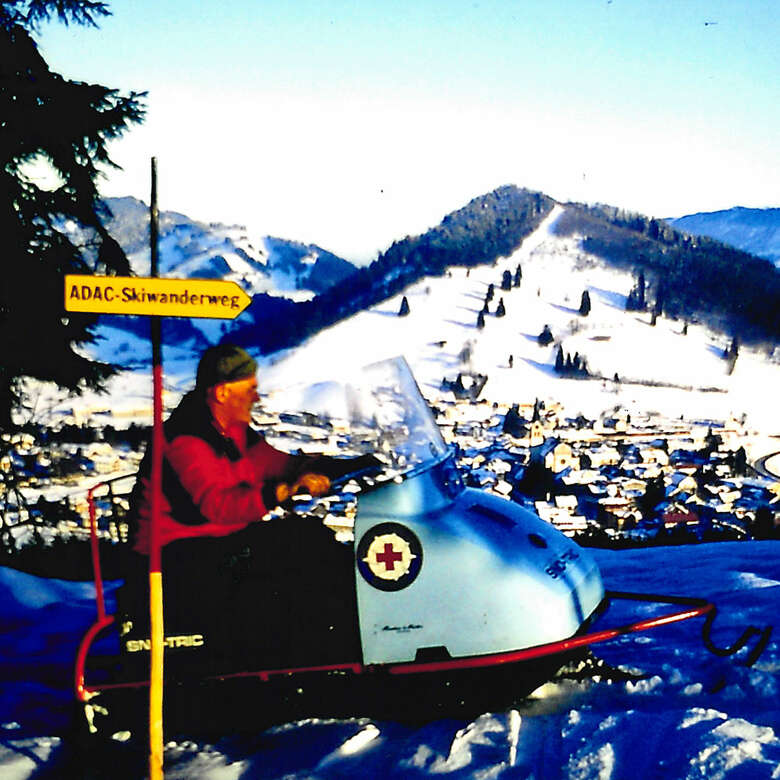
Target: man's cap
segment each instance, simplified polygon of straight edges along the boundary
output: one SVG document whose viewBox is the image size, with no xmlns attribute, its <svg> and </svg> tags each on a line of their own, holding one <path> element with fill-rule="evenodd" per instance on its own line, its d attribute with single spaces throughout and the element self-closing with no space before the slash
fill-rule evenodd
<svg viewBox="0 0 780 780">
<path fill-rule="evenodd" d="M 236 381 L 254 376 L 257 370 L 257 362 L 241 347 L 229 344 L 221 344 L 209 348 L 204 352 L 199 362 L 197 371 L 196 384 L 197 389 L 204 390 L 222 383 Z"/>
</svg>

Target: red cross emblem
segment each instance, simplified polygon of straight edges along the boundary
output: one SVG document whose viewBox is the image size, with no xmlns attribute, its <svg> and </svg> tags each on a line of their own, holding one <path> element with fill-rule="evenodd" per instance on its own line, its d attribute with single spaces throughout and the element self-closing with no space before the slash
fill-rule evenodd
<svg viewBox="0 0 780 780">
<path fill-rule="evenodd" d="M 357 568 L 363 578 L 371 587 L 387 592 L 399 591 L 411 585 L 419 575 L 423 564 L 423 548 L 415 533 L 409 528 L 399 523 L 385 522 L 372 527 L 364 534 L 357 545 L 356 554 Z"/>
<path fill-rule="evenodd" d="M 398 580 L 408 572 L 413 561 L 417 556 L 413 554 L 408 541 L 398 534 L 394 533 L 386 533 L 375 536 L 362 559 L 374 576 L 384 580 Z"/>
<path fill-rule="evenodd" d="M 376 559 L 378 563 L 384 563 L 386 571 L 393 571 L 395 568 L 395 563 L 403 559 L 403 553 L 395 551 L 391 542 L 387 542 L 384 546 L 384 551 L 376 555 Z"/>
</svg>

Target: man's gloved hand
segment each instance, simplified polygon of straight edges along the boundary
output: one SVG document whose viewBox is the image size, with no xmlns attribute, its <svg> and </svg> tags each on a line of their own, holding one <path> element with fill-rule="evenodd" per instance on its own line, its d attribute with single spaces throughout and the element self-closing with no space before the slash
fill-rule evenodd
<svg viewBox="0 0 780 780">
<path fill-rule="evenodd" d="M 306 493 L 312 496 L 320 496 L 325 494 L 330 488 L 331 483 L 328 477 L 321 474 L 309 473 L 305 473 L 298 478 L 296 482 L 292 485 L 285 483 L 279 483 L 276 488 L 276 498 L 279 503 L 282 503 L 292 496 L 301 493 Z"/>
</svg>

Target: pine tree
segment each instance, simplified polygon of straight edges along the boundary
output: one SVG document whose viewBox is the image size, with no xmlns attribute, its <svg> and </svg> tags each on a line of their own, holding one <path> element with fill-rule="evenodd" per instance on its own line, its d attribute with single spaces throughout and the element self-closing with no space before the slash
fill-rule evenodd
<svg viewBox="0 0 780 780">
<path fill-rule="evenodd" d="M 513 404 L 506 414 L 504 420 L 502 427 L 502 431 L 516 437 L 521 438 L 525 431 L 524 420 L 520 414 L 518 404 Z"/>
<path fill-rule="evenodd" d="M 485 327 L 485 316 L 484 314 L 481 310 L 478 315 L 477 322 L 477 328 L 481 330 Z"/>
<path fill-rule="evenodd" d="M 555 369 L 556 373 L 562 373 L 564 369 L 565 363 L 563 350 L 561 345 L 559 345 L 556 355 L 555 362 Z"/>
<path fill-rule="evenodd" d="M 646 307 L 646 286 L 644 272 L 640 270 L 637 280 L 634 285 L 628 296 L 625 309 L 629 311 L 644 311 Z"/>
<path fill-rule="evenodd" d="M 724 352 L 724 357 L 728 364 L 727 372 L 729 376 L 733 373 L 737 359 L 739 355 L 739 340 L 737 336 L 734 336 L 728 348 Z"/>
<path fill-rule="evenodd" d="M 546 346 L 553 341 L 553 335 L 548 324 L 545 324 L 542 332 L 538 335 L 537 339 L 539 346 Z"/>
<path fill-rule="evenodd" d="M 522 277 L 522 270 L 520 265 L 518 264 L 515 272 L 514 279 L 514 286 L 519 287 L 521 283 Z"/>
<path fill-rule="evenodd" d="M 748 473 L 747 455 L 744 446 L 740 446 L 733 454 L 733 470 L 736 475 L 741 476 L 746 476 Z"/>
<path fill-rule="evenodd" d="M 104 3 L 81 0 L 19 0 L 0 4 L 0 151 L 5 178 L 0 193 L 0 234 L 3 244 L 3 281 L 0 287 L 0 429 L 11 426 L 11 412 L 20 402 L 20 379 L 25 376 L 52 381 L 77 393 L 86 386 L 98 389 L 113 372 L 112 366 L 85 358 L 77 348 L 95 341 L 91 328 L 98 318 L 91 314 L 63 314 L 64 274 L 69 273 L 127 273 L 130 266 L 118 243 L 109 236 L 103 224 L 109 215 L 96 190 L 100 167 L 112 166 L 106 145 L 144 117 L 141 92 L 123 96 L 111 88 L 68 80 L 50 70 L 34 39 L 42 23 L 54 16 L 65 22 L 97 27 L 96 20 L 109 13 Z M 30 163 L 41 164 L 55 171 L 59 180 L 53 189 L 46 189 L 28 175 Z M 77 225 L 79 238 L 65 229 L 65 225 Z"/>
<path fill-rule="evenodd" d="M 490 302 L 493 298 L 495 293 L 495 288 L 493 283 L 492 283 L 490 284 L 489 284 L 486 296 L 486 300 Z"/>
<path fill-rule="evenodd" d="M 579 308 L 579 314 L 582 316 L 586 316 L 590 313 L 591 307 L 591 303 L 589 293 L 586 289 L 582 294 L 580 307 Z"/>
<path fill-rule="evenodd" d="M 403 295 L 398 315 L 400 317 L 406 316 L 410 313 L 410 309 L 407 297 Z"/>
<path fill-rule="evenodd" d="M 495 314 L 496 317 L 502 317 L 506 315 L 506 311 L 503 298 L 500 298 Z"/>
<path fill-rule="evenodd" d="M 512 287 L 512 275 L 509 270 L 505 270 L 502 276 L 501 289 L 504 291 L 510 291 Z"/>
<path fill-rule="evenodd" d="M 652 312 L 658 316 L 662 315 L 666 307 L 667 297 L 666 285 L 660 280 L 659 282 L 656 294 L 656 300 Z"/>
</svg>

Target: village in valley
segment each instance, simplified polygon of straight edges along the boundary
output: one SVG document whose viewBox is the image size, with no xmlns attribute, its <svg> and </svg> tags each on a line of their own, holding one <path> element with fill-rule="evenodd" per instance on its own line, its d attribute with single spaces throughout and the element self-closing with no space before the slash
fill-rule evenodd
<svg viewBox="0 0 780 780">
<path fill-rule="evenodd" d="M 570 418 L 559 403 L 539 401 L 502 408 L 486 402 L 466 406 L 459 402 L 444 407 L 438 421 L 449 441 L 455 442 L 467 482 L 523 504 L 568 535 L 588 544 L 600 546 L 656 543 L 774 538 L 780 523 L 780 482 L 754 470 L 747 460 L 751 437 L 740 420 L 724 421 L 668 419 L 650 413 L 635 417 L 618 407 L 598 419 Z"/>
<path fill-rule="evenodd" d="M 429 405 L 466 484 L 519 503 L 584 545 L 611 547 L 777 538 L 780 534 L 780 481 L 772 477 L 773 472 L 754 468 L 749 454 L 755 435 L 739 419 L 711 420 L 666 419 L 659 414 L 631 414 L 618 406 L 596 419 L 569 416 L 561 403 L 550 400 L 508 404 L 444 393 Z M 102 483 L 95 506 L 102 539 L 121 545 L 127 540 L 126 514 L 135 474 L 142 456 L 147 429 L 135 424 L 122 431 L 109 426 L 64 424 L 58 432 L 40 429 L 4 436 L 7 453 L 0 464 L 2 524 L 2 544 L 6 558 L 28 545 L 50 547 L 63 540 L 87 539 L 89 523 L 88 490 Z M 313 434 L 312 419 L 262 413 L 257 417 L 260 429 L 277 447 L 292 435 L 293 445 L 304 443 L 307 450 L 328 449 L 329 434 Z M 312 512 L 348 539 L 354 511 L 354 494 L 367 486 L 351 484 L 342 494 L 298 505 L 297 512 Z"/>
</svg>

